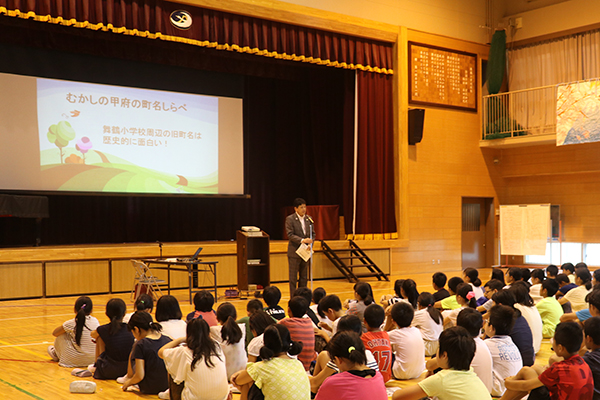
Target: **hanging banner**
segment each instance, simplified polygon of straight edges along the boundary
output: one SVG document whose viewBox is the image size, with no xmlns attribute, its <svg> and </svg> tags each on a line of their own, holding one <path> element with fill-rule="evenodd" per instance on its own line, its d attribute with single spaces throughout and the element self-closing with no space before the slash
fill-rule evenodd
<svg viewBox="0 0 600 400">
<path fill-rule="evenodd" d="M 557 85 L 557 146 L 572 144 L 586 143 L 600 141 L 600 81 L 595 80 L 591 81 L 579 82 Z"/>
</svg>

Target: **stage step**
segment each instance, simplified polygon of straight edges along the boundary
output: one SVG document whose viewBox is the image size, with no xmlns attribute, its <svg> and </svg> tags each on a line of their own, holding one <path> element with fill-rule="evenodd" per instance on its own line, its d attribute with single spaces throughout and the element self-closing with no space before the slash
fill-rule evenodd
<svg viewBox="0 0 600 400">
<path fill-rule="evenodd" d="M 382 280 L 389 281 L 388 277 L 364 252 L 354 241 L 349 240 L 350 248 L 348 249 L 341 249 L 335 250 L 330 247 L 323 239 L 321 242 L 323 251 L 326 256 L 349 282 L 355 283 L 359 281 L 359 278 L 374 277 L 381 281 Z M 370 274 L 355 275 L 353 269 L 355 268 L 366 268 L 369 270 Z M 346 264 L 345 260 L 357 260 L 361 263 L 353 264 Z M 339 255 L 342 254 L 348 253 L 348 255 Z"/>
</svg>

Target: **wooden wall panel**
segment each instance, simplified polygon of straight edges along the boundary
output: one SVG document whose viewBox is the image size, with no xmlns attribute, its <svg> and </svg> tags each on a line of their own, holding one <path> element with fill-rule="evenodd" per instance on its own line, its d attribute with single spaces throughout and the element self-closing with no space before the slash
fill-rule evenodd
<svg viewBox="0 0 600 400">
<path fill-rule="evenodd" d="M 43 276 L 41 263 L 29 263 L 27 264 L 6 264 L 0 265 L 0 275 L 3 279 L 0 279 L 0 299 L 20 298 L 31 297 L 41 297 L 43 294 Z"/>
<path fill-rule="evenodd" d="M 480 197 L 497 198 L 497 192 L 488 170 L 491 155 L 482 153 L 479 147 L 480 113 L 445 109 L 438 107 L 424 107 L 408 104 L 406 111 L 400 108 L 399 112 L 406 112 L 408 108 L 426 108 L 422 142 L 408 148 L 406 155 L 408 159 L 408 206 L 409 244 L 407 248 L 392 249 L 392 275 L 402 277 L 422 273 L 430 275 L 437 271 L 449 272 L 461 270 L 461 229 L 462 197 Z M 489 50 L 487 46 L 429 34 L 408 29 L 406 40 L 478 54 L 478 60 L 486 58 Z M 404 65 L 397 69 L 403 76 L 398 77 L 400 86 L 408 84 L 408 71 Z M 481 87 L 480 76 L 477 85 Z M 400 96 L 407 95 L 401 91 Z M 406 46 L 405 42 L 398 46 Z"/>
<path fill-rule="evenodd" d="M 139 249 L 136 244 L 129 247 L 131 254 L 127 254 L 127 245 L 106 246 L 102 253 L 107 260 L 84 260 L 90 256 L 98 256 L 95 249 L 80 248 L 74 256 L 83 258 L 70 261 L 62 261 L 64 254 L 62 249 L 54 248 L 49 249 L 39 248 L 37 257 L 59 257 L 60 261 L 47 261 L 46 266 L 46 296 L 55 296 L 106 293 L 111 289 L 113 293 L 128 292 L 132 290 L 135 272 L 129 259 L 112 260 L 110 269 L 108 259 L 114 256 L 140 259 L 137 253 Z M 8 263 L 0 265 L 3 279 L 0 283 L 0 299 L 34 297 L 43 297 L 42 263 L 28 263 L 12 264 Z M 237 253 L 231 243 L 206 245 L 203 260 L 217 260 L 217 282 L 219 287 L 237 287 Z M 288 280 L 287 241 L 272 242 L 271 251 L 271 281 L 280 282 Z M 314 279 L 333 278 L 342 278 L 341 274 L 320 250 L 320 244 L 316 247 L 319 251 L 315 252 Z M 370 243 L 376 248 L 365 249 L 366 254 L 386 273 L 390 274 L 391 266 L 390 249 L 383 247 L 384 241 Z M 188 272 L 171 271 L 171 288 L 188 288 Z M 215 284 L 211 273 L 198 272 L 198 283 L 199 287 L 211 287 Z M 153 269 L 154 276 L 161 279 L 167 280 L 167 271 Z M 178 255 L 192 253 L 199 246 L 187 244 L 191 251 L 177 249 Z M 348 248 L 347 241 L 335 242 L 329 243 L 335 248 Z M 3 249 L 8 258 L 14 257 L 9 249 Z M 224 250 L 232 252 L 228 254 L 215 254 Z M 24 249 L 14 249 L 18 254 L 22 254 Z M 165 244 L 165 248 L 176 246 Z M 163 248 L 163 254 L 170 254 Z"/>
<path fill-rule="evenodd" d="M 84 262 L 81 261 L 77 262 L 58 262 L 46 264 L 46 296 L 61 296 L 79 294 L 108 293 L 109 288 L 109 282 L 108 263 L 105 261 L 90 261 Z"/>
<path fill-rule="evenodd" d="M 556 147 L 553 145 L 501 150 L 498 157 L 499 162 L 496 166 L 498 177 L 495 182 L 499 189 L 501 204 L 525 204 L 548 203 L 560 205 L 563 230 L 563 241 L 600 243 L 600 156 L 600 143 Z"/>
</svg>

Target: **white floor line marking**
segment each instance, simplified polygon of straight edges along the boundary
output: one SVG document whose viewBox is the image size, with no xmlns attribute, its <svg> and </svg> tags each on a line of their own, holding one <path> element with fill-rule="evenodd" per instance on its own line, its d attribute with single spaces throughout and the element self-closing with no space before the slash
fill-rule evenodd
<svg viewBox="0 0 600 400">
<path fill-rule="evenodd" d="M 0 319 L 0 322 L 3 321 L 18 320 L 35 318 L 35 316 L 29 316 L 27 317 L 20 317 L 10 318 Z M 66 314 L 46 315 L 39 315 L 38 317 L 50 318 L 54 317 L 65 316 L 72 316 L 75 314 L 73 313 L 68 313 L 70 314 Z"/>
<path fill-rule="evenodd" d="M 51 344 L 51 342 L 43 341 L 45 342 L 37 343 L 29 343 L 23 344 L 5 345 L 0 345 L 0 348 L 16 347 L 35 346 L 43 345 L 47 345 Z"/>
</svg>

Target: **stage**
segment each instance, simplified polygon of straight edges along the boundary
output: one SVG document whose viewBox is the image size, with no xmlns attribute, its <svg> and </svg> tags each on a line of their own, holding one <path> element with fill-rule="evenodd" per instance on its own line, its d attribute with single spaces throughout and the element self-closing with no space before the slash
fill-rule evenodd
<svg viewBox="0 0 600 400">
<path fill-rule="evenodd" d="M 8 248 L 0 248 L 0 273 L 3 278 L 0 282 L 0 299 L 15 299 L 49 297 L 89 294 L 102 294 L 121 293 L 132 291 L 134 272 L 130 259 L 156 258 L 161 256 L 159 243 L 125 243 L 123 244 L 110 244 Z M 204 247 L 200 257 L 203 261 L 218 261 L 217 287 L 235 287 L 237 283 L 237 249 L 235 241 L 212 241 L 206 242 L 162 243 L 162 257 L 190 257 L 199 246 Z M 390 275 L 391 271 L 393 249 L 406 247 L 405 241 L 395 240 L 367 240 L 356 242 L 380 268 L 384 273 Z M 270 241 L 270 282 L 288 282 L 287 240 Z M 341 274 L 322 253 L 320 242 L 316 242 L 314 258 L 314 279 L 342 278 Z M 188 288 L 187 272 L 171 272 L 171 282 L 174 289 Z M 214 287 L 212 274 L 198 273 L 198 287 Z M 326 241 L 334 249 L 349 248 L 348 241 L 342 240 Z M 166 278 L 166 271 L 157 271 L 156 276 L 160 278 Z"/>
</svg>

